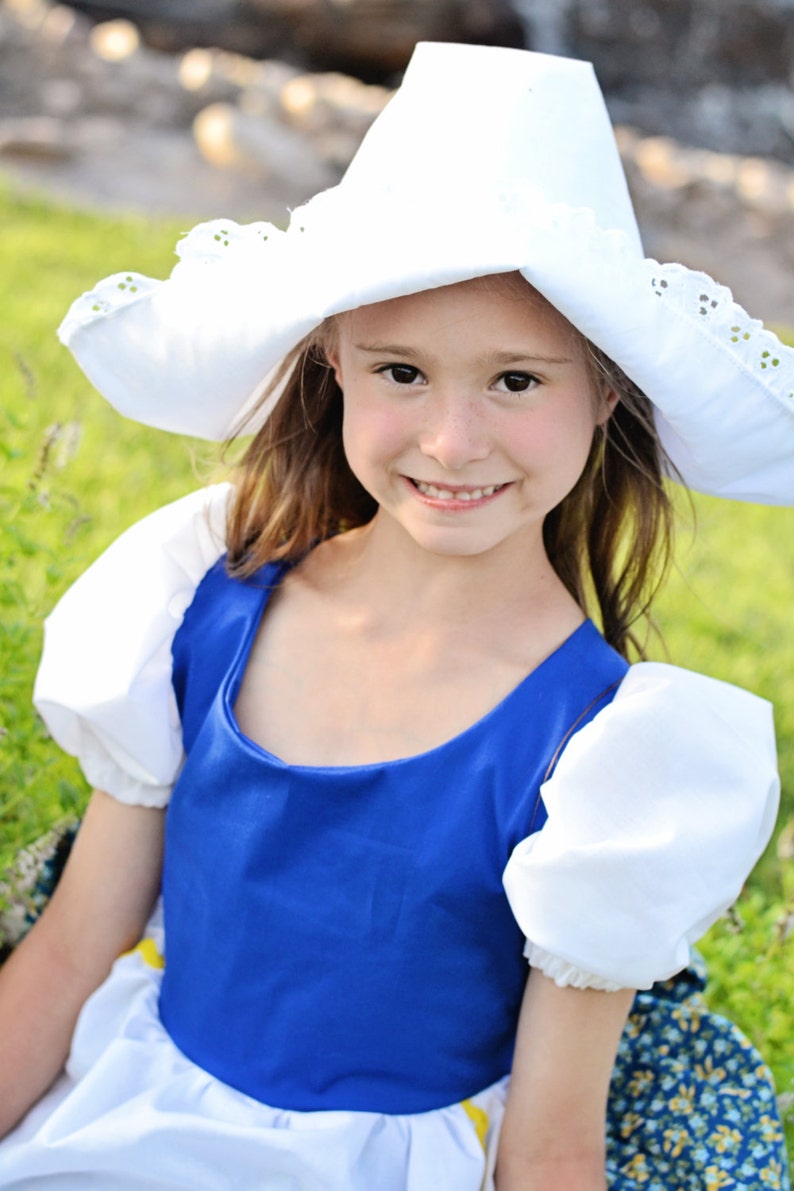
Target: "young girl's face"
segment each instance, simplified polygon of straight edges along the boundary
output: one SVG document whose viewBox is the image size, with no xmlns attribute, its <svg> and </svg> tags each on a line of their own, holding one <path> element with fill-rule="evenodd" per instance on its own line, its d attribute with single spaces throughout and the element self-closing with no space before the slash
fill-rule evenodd
<svg viewBox="0 0 794 1191">
<path fill-rule="evenodd" d="M 351 470 L 380 506 L 380 513 L 395 519 L 417 544 L 437 554 L 475 555 L 510 541 L 541 540 L 543 518 L 572 490 L 587 460 L 596 426 L 606 420 L 617 398 L 595 394 L 582 340 L 563 317 L 516 275 L 495 275 L 366 306 L 338 317 L 327 355 L 344 395 L 343 442 Z"/>
</svg>

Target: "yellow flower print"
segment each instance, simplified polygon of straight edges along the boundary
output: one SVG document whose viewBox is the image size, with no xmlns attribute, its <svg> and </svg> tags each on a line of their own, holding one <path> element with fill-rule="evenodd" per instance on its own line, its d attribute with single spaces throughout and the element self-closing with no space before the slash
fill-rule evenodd
<svg viewBox="0 0 794 1191">
<path fill-rule="evenodd" d="M 781 1191 L 788 1187 L 784 1132 L 779 1122 L 770 1075 L 760 1056 L 726 1020 L 692 1009 L 688 995 L 677 1004 L 661 1000 L 649 1014 L 637 1041 L 631 1039 L 620 1053 L 610 1097 L 607 1162 L 610 1178 L 636 1191 L 754 1191 Z"/>
<path fill-rule="evenodd" d="M 783 1134 L 779 1122 L 771 1118 L 767 1115 L 763 1115 L 759 1120 L 759 1124 L 763 1140 L 767 1142 L 774 1142 L 782 1140 Z"/>
<path fill-rule="evenodd" d="M 778 1188 L 782 1187 L 782 1164 L 771 1158 L 769 1163 L 760 1172 L 760 1178 L 762 1183 L 773 1188 Z"/>
<path fill-rule="evenodd" d="M 664 1152 L 674 1158 L 677 1158 L 691 1139 L 689 1133 L 683 1128 L 678 1126 L 664 1131 L 664 1139 L 663 1146 Z"/>
<path fill-rule="evenodd" d="M 705 1180 L 704 1185 L 705 1191 L 718 1191 L 722 1188 L 735 1186 L 734 1181 L 726 1171 L 722 1170 L 714 1164 L 705 1168 L 704 1175 Z"/>
<path fill-rule="evenodd" d="M 620 1132 L 621 1136 L 624 1140 L 629 1138 L 634 1132 L 644 1124 L 644 1117 L 636 1113 L 625 1113 L 621 1121 Z"/>
<path fill-rule="evenodd" d="M 637 1071 L 628 1085 L 628 1089 L 630 1094 L 635 1097 L 641 1096 L 654 1082 L 654 1071 L 646 1070 Z"/>
<path fill-rule="evenodd" d="M 690 1007 L 677 1007 L 672 1012 L 672 1016 L 682 1031 L 695 1033 L 700 1029 L 703 1012 L 697 1009 Z"/>
<path fill-rule="evenodd" d="M 737 1130 L 725 1125 L 719 1125 L 711 1136 L 709 1140 L 718 1153 L 724 1153 L 729 1150 L 733 1149 L 741 1143 L 742 1139 L 742 1134 Z"/>
<path fill-rule="evenodd" d="M 649 1181 L 651 1176 L 647 1166 L 646 1158 L 642 1154 L 637 1154 L 626 1164 L 622 1168 L 621 1173 L 628 1175 L 637 1183 L 641 1184 Z"/>
<path fill-rule="evenodd" d="M 688 1087 L 680 1085 L 678 1090 L 678 1094 L 669 1100 L 669 1110 L 674 1114 L 681 1114 L 688 1115 L 693 1112 L 693 1103 L 695 1092 L 694 1086 Z"/>
<path fill-rule="evenodd" d="M 694 1068 L 698 1077 L 706 1081 L 719 1082 L 723 1080 L 726 1076 L 726 1070 L 722 1067 L 715 1067 L 711 1056 L 707 1056 L 703 1062 L 695 1064 Z"/>
</svg>

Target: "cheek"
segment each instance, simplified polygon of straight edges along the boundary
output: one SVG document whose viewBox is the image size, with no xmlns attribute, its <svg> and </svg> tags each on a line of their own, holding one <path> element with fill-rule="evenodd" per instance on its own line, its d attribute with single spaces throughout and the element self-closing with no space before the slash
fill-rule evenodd
<svg viewBox="0 0 794 1191">
<path fill-rule="evenodd" d="M 368 400 L 367 396 L 353 390 L 345 393 L 343 412 L 343 445 L 348 462 L 354 472 L 365 471 L 374 464 L 386 461 L 405 447 L 408 431 L 404 418 L 391 408 L 387 408 L 381 403 Z"/>
<path fill-rule="evenodd" d="M 516 446 L 534 454 L 541 459 L 554 460 L 560 465 L 569 459 L 571 466 L 576 466 L 578 460 L 585 460 L 589 452 L 595 429 L 595 417 L 587 406 L 586 410 L 576 405 L 562 408 L 551 406 L 534 411 L 524 426 L 512 428 L 511 438 Z"/>
<path fill-rule="evenodd" d="M 554 505 L 574 487 L 585 467 L 591 449 L 595 428 L 595 418 L 588 404 L 585 408 L 573 405 L 561 410 L 558 406 L 538 410 L 522 425 L 513 425 L 508 448 L 514 459 L 548 495 Z"/>
</svg>

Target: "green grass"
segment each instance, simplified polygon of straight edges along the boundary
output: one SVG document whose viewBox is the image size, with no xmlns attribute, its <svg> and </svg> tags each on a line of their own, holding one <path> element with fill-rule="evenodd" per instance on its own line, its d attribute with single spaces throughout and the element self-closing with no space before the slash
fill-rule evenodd
<svg viewBox="0 0 794 1191">
<path fill-rule="evenodd" d="M 748 688 L 768 699 L 774 706 L 782 789 L 781 809 L 774 837 L 749 881 L 736 915 L 717 924 L 699 946 L 709 965 L 711 1006 L 738 1022 L 772 1066 L 779 1092 L 786 1093 L 786 1125 L 790 1153 L 794 1156 L 794 622 L 789 601 L 794 597 L 794 511 L 695 498 L 695 523 L 682 499 L 677 565 L 658 602 L 657 617 L 666 648 L 654 647 L 654 656 Z"/>
<path fill-rule="evenodd" d="M 121 419 L 93 392 L 55 337 L 55 330 L 72 299 L 104 274 L 131 268 L 162 277 L 172 268 L 174 243 L 184 227 L 137 218 L 112 219 L 73 213 L 0 190 L 0 221 L 6 230 L 0 242 L 0 601 L 0 873 L 8 866 L 19 847 L 33 841 L 53 822 L 80 811 L 87 791 L 76 765 L 54 748 L 30 707 L 30 692 L 41 640 L 41 619 L 67 585 L 124 527 L 157 506 L 208 480 L 212 448 L 142 428 Z M 655 649 L 654 656 L 746 686 L 775 703 L 784 798 L 778 831 L 739 906 L 739 920 L 717 924 L 702 945 L 712 972 L 711 1003 L 738 1021 L 771 1061 L 781 1091 L 794 1092 L 794 971 L 790 933 L 794 906 L 794 880 L 790 855 L 794 806 L 794 623 L 789 602 L 794 596 L 793 513 L 696 498 L 698 536 L 681 532 L 678 565 L 657 607 L 668 652 Z"/>
<path fill-rule="evenodd" d="M 52 747 L 30 705 L 30 691 L 41 641 L 41 619 L 69 583 L 127 525 L 159 505 L 203 484 L 208 476 L 206 445 L 151 431 L 118 417 L 94 392 L 55 337 L 56 329 L 73 298 L 105 273 L 130 268 L 163 276 L 173 267 L 173 246 L 183 228 L 138 218 L 109 220 L 52 208 L 36 200 L 17 198 L 0 188 L 0 221 L 7 232 L 0 240 L 0 506 L 0 872 L 20 847 L 36 838 L 47 824 L 74 813 L 85 801 L 85 785 L 75 764 Z"/>
<path fill-rule="evenodd" d="M 654 646 L 653 655 L 743 686 L 768 699 L 774 707 L 783 792 L 779 829 L 794 818 L 794 627 L 789 602 L 794 596 L 794 515 L 790 510 L 724 502 L 711 498 L 695 498 L 695 526 L 682 499 L 676 566 L 658 601 L 657 616 L 664 639 L 664 648 Z M 779 884 L 779 865 L 774 862 L 774 843 L 768 850 L 760 871 L 763 885 L 771 894 Z"/>
</svg>

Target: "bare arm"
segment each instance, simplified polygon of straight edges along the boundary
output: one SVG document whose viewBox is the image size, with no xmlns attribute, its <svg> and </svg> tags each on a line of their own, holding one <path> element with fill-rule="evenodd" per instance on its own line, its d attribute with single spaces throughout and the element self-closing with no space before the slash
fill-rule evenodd
<svg viewBox="0 0 794 1191">
<path fill-rule="evenodd" d="M 156 899 L 161 877 L 164 814 L 160 810 L 124 805 L 98 790 L 93 795 L 61 880 L 42 917 L 0 970 L 0 1136 L 4 1135 L 51 1085 L 66 1059 L 77 1016 L 85 1000 L 105 978 L 117 956 L 137 943 Z"/>
<path fill-rule="evenodd" d="M 612 993 L 559 987 L 537 970 L 530 972 L 519 1021 L 513 1068 L 498 1153 L 496 1184 L 499 1191 L 606 1191 L 605 1156 L 605 1120 L 607 1096 L 618 1044 L 633 998 L 632 989 Z"/>
</svg>

